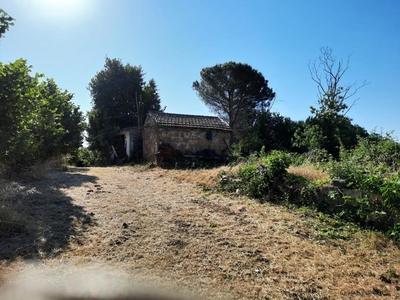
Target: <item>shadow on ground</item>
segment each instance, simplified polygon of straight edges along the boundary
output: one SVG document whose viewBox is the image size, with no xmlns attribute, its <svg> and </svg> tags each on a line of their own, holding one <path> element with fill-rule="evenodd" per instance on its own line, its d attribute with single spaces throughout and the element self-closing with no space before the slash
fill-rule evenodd
<svg viewBox="0 0 400 300">
<path fill-rule="evenodd" d="M 89 227 L 95 225 L 90 212 L 85 211 L 83 208 L 72 203 L 72 198 L 68 197 L 63 191 L 70 188 L 80 186 L 86 183 L 95 183 L 99 178 L 84 174 L 85 170 L 73 169 L 68 172 L 62 172 L 52 171 L 43 179 L 39 181 L 22 181 L 15 184 L 15 190 L 12 195 L 2 202 L 11 210 L 18 213 L 27 223 L 23 230 L 5 233 L 0 232 L 0 259 L 15 260 L 16 258 L 33 259 L 56 256 L 63 252 L 68 246 L 70 238 L 74 236 L 78 237 Z"/>
</svg>

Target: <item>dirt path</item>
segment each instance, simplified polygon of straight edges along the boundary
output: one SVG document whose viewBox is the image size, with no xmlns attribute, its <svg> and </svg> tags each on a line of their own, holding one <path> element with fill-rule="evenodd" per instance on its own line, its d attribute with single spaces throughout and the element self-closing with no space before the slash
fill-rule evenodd
<svg viewBox="0 0 400 300">
<path fill-rule="evenodd" d="M 203 296 L 218 299 L 400 299 L 400 251 L 389 243 L 380 246 L 381 241 L 356 237 L 349 241 L 332 241 L 321 238 L 304 216 L 293 214 L 281 207 L 267 204 L 262 205 L 244 198 L 232 198 L 206 192 L 192 184 L 177 181 L 164 170 L 157 169 L 143 170 L 127 167 L 117 168 L 102 168 L 76 169 L 66 173 L 51 173 L 46 181 L 31 183 L 20 183 L 20 190 L 25 196 L 24 204 L 36 205 L 34 212 L 28 211 L 39 225 L 40 230 L 32 231 L 23 239 L 20 234 L 4 238 L 0 247 L 0 271 L 4 274 L 21 273 L 27 269 L 44 270 L 49 266 L 58 269 L 55 282 L 78 265 L 92 266 L 103 265 L 110 266 L 131 280 L 146 281 L 150 284 L 183 287 Z M 23 260 L 27 258 L 34 258 L 41 263 L 33 265 Z"/>
</svg>

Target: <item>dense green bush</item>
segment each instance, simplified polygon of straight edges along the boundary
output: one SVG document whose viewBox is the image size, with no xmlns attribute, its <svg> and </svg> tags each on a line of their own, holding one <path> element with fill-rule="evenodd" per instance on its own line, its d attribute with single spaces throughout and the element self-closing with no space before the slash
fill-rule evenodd
<svg viewBox="0 0 400 300">
<path fill-rule="evenodd" d="M 344 199 L 348 202 L 353 202 L 358 204 L 354 218 L 359 220 L 372 227 L 383 230 L 387 230 L 388 235 L 394 237 L 400 241 L 400 180 L 399 176 L 400 156 L 400 149 L 399 145 L 390 135 L 382 136 L 374 134 L 367 138 L 360 139 L 357 147 L 351 150 L 340 150 L 340 160 L 331 160 L 324 165 L 329 174 L 332 179 L 337 178 L 348 179 L 347 187 L 359 191 L 356 197 L 345 196 Z"/>
<path fill-rule="evenodd" d="M 237 173 L 226 176 L 222 182 L 222 190 L 246 194 L 261 201 L 270 201 L 283 200 L 287 203 L 311 206 L 323 212 L 328 213 L 347 221 L 355 222 L 367 227 L 382 231 L 400 243 L 400 199 L 399 146 L 397 142 L 389 136 L 372 136 L 360 139 L 357 147 L 349 150 L 341 148 L 339 159 L 335 159 L 324 150 L 318 149 L 302 154 L 290 154 L 279 151 L 272 151 L 266 156 L 264 147 L 259 154 L 250 155 L 239 169 Z M 354 192 L 345 192 L 342 188 L 326 187 L 317 182 L 308 180 L 298 175 L 287 173 L 286 169 L 292 164 L 301 165 L 302 163 L 318 165 L 329 173 L 331 180 L 338 178 L 347 180 L 347 191 L 353 188 Z"/>
<path fill-rule="evenodd" d="M 101 151 L 95 150 L 91 150 L 87 148 L 80 148 L 75 156 L 70 159 L 69 163 L 75 165 L 79 167 L 102 166 L 106 165 L 107 163 Z"/>
<path fill-rule="evenodd" d="M 229 181 L 231 182 L 223 187 L 226 190 L 233 191 L 238 189 L 249 196 L 263 200 L 274 198 L 282 196 L 283 192 L 281 185 L 284 181 L 284 177 L 291 161 L 290 157 L 287 153 L 280 151 L 273 150 L 266 156 L 264 152 L 264 148 L 263 147 L 258 158 L 253 157 L 249 159 L 249 162 L 240 167 L 236 179 Z"/>
<path fill-rule="evenodd" d="M 72 103 L 73 94 L 59 88 L 53 79 L 43 80 L 43 75 L 31 75 L 32 67 L 27 64 L 26 60 L 20 59 L 12 63 L 4 64 L 0 61 L 0 162 L 16 172 L 24 171 L 34 165 L 61 155 L 73 152 L 82 145 L 82 133 L 85 127 L 83 115 L 79 107 Z"/>
</svg>

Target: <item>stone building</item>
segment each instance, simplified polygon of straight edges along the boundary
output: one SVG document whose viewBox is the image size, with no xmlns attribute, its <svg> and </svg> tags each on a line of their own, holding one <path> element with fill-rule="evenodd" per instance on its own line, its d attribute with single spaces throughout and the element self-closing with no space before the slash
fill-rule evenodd
<svg viewBox="0 0 400 300">
<path fill-rule="evenodd" d="M 183 155 L 188 157 L 195 156 L 202 152 L 206 151 L 214 153 L 218 155 L 225 155 L 228 147 L 231 129 L 217 117 L 208 116 L 188 115 L 176 114 L 161 112 L 149 112 L 146 119 L 143 130 L 143 159 L 150 161 L 155 161 L 159 162 L 160 158 L 160 147 L 166 146 L 178 151 Z"/>
</svg>

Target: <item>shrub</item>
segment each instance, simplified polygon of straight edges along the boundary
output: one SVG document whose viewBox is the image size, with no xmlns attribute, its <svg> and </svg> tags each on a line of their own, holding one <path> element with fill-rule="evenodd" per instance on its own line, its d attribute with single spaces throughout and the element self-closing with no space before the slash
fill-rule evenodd
<svg viewBox="0 0 400 300">
<path fill-rule="evenodd" d="M 70 163 L 80 167 L 101 166 L 106 165 L 107 163 L 104 157 L 102 152 L 97 150 L 91 150 L 87 148 L 80 148 L 76 156 L 77 157 L 72 157 Z"/>
<path fill-rule="evenodd" d="M 231 161 L 235 162 L 239 162 L 244 157 L 243 148 L 243 142 L 241 141 L 239 142 L 234 144 L 230 147 L 229 158 Z"/>
<path fill-rule="evenodd" d="M 238 176 L 237 180 L 231 180 L 229 184 L 225 186 L 225 189 L 233 191 L 239 189 L 249 196 L 260 199 L 267 199 L 275 198 L 282 195 L 283 190 L 281 189 L 281 185 L 284 181 L 284 176 L 286 173 L 286 168 L 289 167 L 291 160 L 288 154 L 284 152 L 274 150 L 270 154 L 265 156 L 264 149 L 262 149 L 258 159 L 254 158 L 239 168 L 237 176 Z"/>
<path fill-rule="evenodd" d="M 348 179 L 348 188 L 358 189 L 359 195 L 357 198 L 346 196 L 345 200 L 357 203 L 359 207 L 355 211 L 355 217 L 369 225 L 382 230 L 388 230 L 387 234 L 399 240 L 400 242 L 400 225 L 398 222 L 400 214 L 400 180 L 399 176 L 400 156 L 400 149 L 399 144 L 388 135 L 384 136 L 373 135 L 372 137 L 360 139 L 358 146 L 351 150 L 340 150 L 340 161 L 331 160 L 324 165 L 331 178 L 339 178 Z"/>
<path fill-rule="evenodd" d="M 360 139 L 357 147 L 350 150 L 344 150 L 341 147 L 340 156 L 340 160 L 336 161 L 331 159 L 326 165 L 326 169 L 330 174 L 332 178 L 345 178 L 350 179 L 355 188 L 362 184 L 363 181 L 373 175 L 383 176 L 400 171 L 399 170 L 400 164 L 400 145 L 388 134 L 385 136 L 380 136 L 373 133 L 372 137 L 364 138 Z"/>
</svg>

